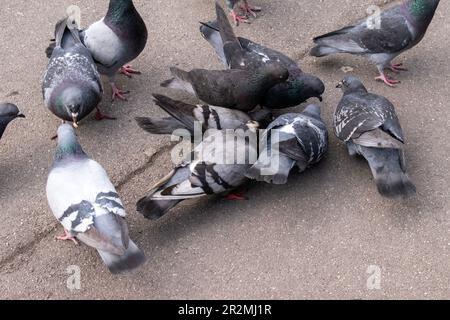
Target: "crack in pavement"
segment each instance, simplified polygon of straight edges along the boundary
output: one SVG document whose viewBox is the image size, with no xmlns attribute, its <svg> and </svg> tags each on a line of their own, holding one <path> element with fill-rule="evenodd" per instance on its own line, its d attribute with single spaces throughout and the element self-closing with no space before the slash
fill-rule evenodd
<svg viewBox="0 0 450 320">
<path fill-rule="evenodd" d="M 33 252 L 34 248 L 44 239 L 49 236 L 49 234 L 57 230 L 59 223 L 55 221 L 48 228 L 43 231 L 39 233 L 30 241 L 24 244 L 19 246 L 11 253 L 2 259 L 0 261 L 0 272 L 3 273 L 5 268 L 12 263 L 13 263 L 16 258 L 27 253 Z M 172 148 L 172 144 L 168 144 L 160 147 L 155 153 L 151 155 L 145 163 L 136 169 L 129 173 L 121 180 L 114 186 L 120 194 L 120 188 L 122 188 L 129 182 L 136 177 L 142 174 L 153 165 L 155 161 L 159 156 Z"/>
<path fill-rule="evenodd" d="M 33 251 L 42 240 L 49 236 L 49 234 L 55 231 L 60 224 L 56 221 L 42 232 L 39 233 L 29 242 L 17 247 L 12 253 L 0 260 L 0 272 L 4 272 L 4 269 L 18 257 L 25 254 Z M 160 147 L 145 163 L 133 171 L 125 175 L 125 177 L 118 182 L 115 187 L 119 192 L 129 182 L 149 169 L 160 155 L 172 148 L 173 144 L 169 144 Z M 297 62 L 307 58 L 309 51 L 315 46 L 312 44 L 292 58 L 294 58 Z M 382 9 L 391 4 L 397 2 L 402 2 L 399 0 L 386 0 L 378 6 Z M 354 21 L 359 21 L 365 17 L 360 17 Z"/>
</svg>

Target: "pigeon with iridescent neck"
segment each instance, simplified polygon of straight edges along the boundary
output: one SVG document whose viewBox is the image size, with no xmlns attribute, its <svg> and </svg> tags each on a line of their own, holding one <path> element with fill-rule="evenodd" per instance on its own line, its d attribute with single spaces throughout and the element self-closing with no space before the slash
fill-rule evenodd
<svg viewBox="0 0 450 320">
<path fill-rule="evenodd" d="M 97 108 L 97 114 L 101 115 L 98 106 L 101 100 L 103 92 L 100 77 L 90 51 L 83 45 L 79 37 L 78 29 L 75 22 L 67 18 L 60 21 L 56 24 L 55 31 L 56 46 L 53 51 L 43 79 L 42 90 L 44 100 L 47 107 L 50 111 L 62 120 L 73 122 L 74 127 L 81 120 Z"/>
<path fill-rule="evenodd" d="M 10 122 L 17 118 L 24 118 L 26 117 L 22 114 L 21 114 L 17 106 L 13 104 L 9 103 L 0 103 L 0 140 L 6 128 Z"/>
<path fill-rule="evenodd" d="M 315 38 L 314 41 L 317 45 L 311 51 L 311 56 L 321 57 L 337 53 L 347 53 L 365 56 L 376 65 L 380 74 L 376 79 L 382 81 L 389 86 L 393 86 L 401 81 L 390 79 L 385 75 L 385 69 L 389 69 L 395 73 L 406 70 L 402 66 L 402 64 L 392 64 L 392 60 L 405 51 L 417 45 L 423 38 L 434 16 L 436 10 L 439 4 L 440 0 L 408 0 L 400 4 L 386 10 L 382 12 L 379 18 L 369 19 L 364 20 L 355 25 L 347 27 Z"/>
<path fill-rule="evenodd" d="M 139 74 L 139 72 L 133 69 L 128 63 L 137 58 L 144 49 L 146 45 L 148 35 L 145 23 L 135 7 L 132 0 L 110 0 L 109 8 L 105 17 L 91 25 L 81 32 L 81 38 L 86 47 L 90 50 L 97 64 L 100 73 L 108 76 L 113 92 L 113 99 L 117 97 L 124 100 L 126 99 L 124 95 L 129 93 L 118 88 L 115 82 L 116 75 L 119 71 L 129 77 L 133 74 Z"/>
<path fill-rule="evenodd" d="M 125 272 L 135 268 L 145 262 L 145 257 L 143 253 L 129 237 L 128 228 L 125 218 L 126 212 L 117 192 L 101 165 L 87 156 L 78 141 L 73 128 L 68 124 L 62 124 L 58 130 L 58 144 L 53 164 L 48 177 L 46 190 L 49 205 L 54 215 L 63 226 L 65 230 L 65 235 L 57 239 L 62 240 L 71 240 L 75 242 L 80 241 L 87 245 L 96 249 L 111 272 L 115 274 Z"/>
<path fill-rule="evenodd" d="M 221 6 L 216 2 L 216 21 L 205 23 L 201 23 L 200 31 L 202 35 L 210 44 L 214 49 L 218 57 L 227 68 L 234 69 L 254 70 L 269 63 L 278 63 L 285 67 L 289 72 L 289 76 L 287 80 L 281 83 L 277 84 L 267 91 L 264 98 L 261 102 L 262 106 L 272 109 L 277 109 L 293 107 L 298 105 L 313 97 L 317 97 L 320 101 L 325 88 L 324 83 L 316 76 L 303 72 L 295 61 L 280 52 L 261 45 L 244 38 L 236 36 L 225 12 Z"/>
</svg>

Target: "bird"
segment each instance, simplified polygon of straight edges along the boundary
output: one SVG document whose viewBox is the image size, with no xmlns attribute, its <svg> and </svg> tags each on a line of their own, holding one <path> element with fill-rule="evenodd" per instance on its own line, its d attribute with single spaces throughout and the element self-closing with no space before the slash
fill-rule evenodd
<svg viewBox="0 0 450 320">
<path fill-rule="evenodd" d="M 328 132 L 326 126 L 321 118 L 321 109 L 319 105 L 312 104 L 307 106 L 302 113 L 288 113 L 280 116 L 271 123 L 264 133 L 260 142 L 260 147 L 263 151 L 261 152 L 257 162 L 250 168 L 246 174 L 248 178 L 269 183 L 278 184 L 286 184 L 290 173 L 294 166 L 297 166 L 301 172 L 305 171 L 308 167 L 319 162 L 328 150 Z"/>
<path fill-rule="evenodd" d="M 143 264 L 146 259 L 143 253 L 129 237 L 128 228 L 125 218 L 126 214 L 125 209 L 116 190 L 105 171 L 100 164 L 88 157 L 79 143 L 73 127 L 68 124 L 62 124 L 58 129 L 58 144 L 53 163 L 48 176 L 46 190 L 48 203 L 54 215 L 65 229 L 65 235 L 56 239 L 63 240 L 71 240 L 77 244 L 78 240 L 91 247 L 95 248 L 111 273 L 115 274 L 127 272 Z"/>
<path fill-rule="evenodd" d="M 407 198 L 412 196 L 416 193 L 416 189 L 407 174 L 404 150 L 404 137 L 400 123 L 393 104 L 385 97 L 368 92 L 361 80 L 353 76 L 347 76 L 336 86 L 342 89 L 343 95 L 334 114 L 334 130 L 337 137 L 346 143 L 348 151 L 351 156 L 360 155 L 366 159 L 370 167 L 380 195 L 390 198 Z"/>
<path fill-rule="evenodd" d="M 382 12 L 378 19 L 379 27 L 376 22 L 370 19 L 361 21 L 354 25 L 314 38 L 316 46 L 311 50 L 310 55 L 317 57 L 321 57 L 337 53 L 347 53 L 365 56 L 373 63 L 377 66 L 380 75 L 374 79 L 384 82 L 387 85 L 392 87 L 401 82 L 397 80 L 388 78 L 385 73 L 385 69 L 389 69 L 396 73 L 407 70 L 400 64 L 393 64 L 392 60 L 402 53 L 417 45 L 423 38 L 434 16 L 436 10 L 439 4 L 440 0 L 408 0 Z"/>
<path fill-rule="evenodd" d="M 259 105 L 266 92 L 275 85 L 286 81 L 289 75 L 288 70 L 279 64 L 271 63 L 273 64 L 267 64 L 253 71 L 235 69 L 229 70 L 215 70 L 197 69 L 187 72 L 175 67 L 170 68 L 173 78 L 162 82 L 161 86 L 187 92 L 208 104 L 216 106 L 244 111 L 250 111 Z"/>
<path fill-rule="evenodd" d="M 250 115 L 241 111 L 212 106 L 205 104 L 193 105 L 180 101 L 174 100 L 166 96 L 159 94 L 153 94 L 154 102 L 170 115 L 170 117 L 159 118 L 157 117 L 137 117 L 136 120 L 139 126 L 146 131 L 155 134 L 177 134 L 177 130 L 186 130 L 193 136 L 197 127 L 201 135 L 207 130 L 214 129 L 220 130 L 229 129 L 237 129 L 244 123 L 254 120 L 258 122 L 265 120 L 271 116 L 270 111 L 266 110 Z M 180 133 L 186 132 L 182 131 Z"/>
<path fill-rule="evenodd" d="M 116 84 L 116 76 L 118 72 L 122 73 L 128 77 L 132 77 L 133 74 L 140 74 L 139 70 L 135 70 L 128 63 L 137 58 L 145 48 L 147 43 L 148 33 L 146 25 L 136 8 L 132 0 L 110 0 L 108 10 L 105 17 L 95 22 L 83 30 L 80 30 L 80 38 L 83 43 L 90 51 L 98 67 L 99 72 L 108 77 L 112 90 L 112 99 L 118 98 L 122 100 L 126 100 L 126 95 L 130 92 L 119 89 Z M 51 45 L 46 51 L 47 57 L 52 50 Z"/>
<path fill-rule="evenodd" d="M 257 160 L 257 136 L 258 122 L 251 121 L 244 124 L 235 131 L 223 130 L 216 130 L 211 134 L 205 137 L 201 143 L 195 147 L 191 155 L 152 188 L 148 195 L 140 199 L 137 203 L 137 211 L 148 219 L 158 219 L 183 200 L 197 198 L 207 195 L 220 194 L 232 191 L 249 181 L 245 174 L 252 162 Z"/>
<path fill-rule="evenodd" d="M 325 88 L 324 83 L 316 76 L 303 72 L 297 63 L 283 53 L 269 48 L 244 38 L 236 36 L 223 8 L 216 1 L 216 20 L 205 23 L 201 22 L 200 31 L 204 39 L 207 40 L 216 52 L 219 58 L 226 67 L 232 69 L 254 70 L 268 63 L 278 63 L 285 67 L 289 72 L 289 76 L 287 80 L 272 87 L 266 94 L 261 104 L 262 106 L 273 109 L 277 109 L 294 107 L 313 97 L 317 97 L 321 101 Z"/>
<path fill-rule="evenodd" d="M 73 24 L 75 21 L 66 18 L 61 20 L 56 24 L 55 31 L 56 46 L 53 51 L 43 78 L 42 89 L 43 98 L 48 109 L 55 115 L 64 121 L 71 121 L 76 128 L 79 120 L 80 121 L 97 108 L 97 118 L 107 117 L 102 115 L 98 107 L 101 100 L 103 91 L 100 77 L 90 51 L 81 43 L 77 29 Z"/>
<path fill-rule="evenodd" d="M 0 103 L 0 139 L 1 139 L 6 128 L 10 122 L 17 118 L 26 118 L 24 117 L 26 116 L 21 113 L 16 105 L 9 103 Z"/>
<path fill-rule="evenodd" d="M 228 7 L 230 11 L 230 14 L 232 17 L 237 26 L 238 26 L 240 22 L 249 23 L 248 18 L 249 14 L 256 18 L 256 12 L 262 11 L 260 7 L 256 7 L 249 5 L 248 0 L 227 0 L 226 2 Z M 235 8 L 237 4 L 242 1 L 244 3 L 241 7 L 245 15 L 243 16 L 242 16 L 237 13 Z"/>
</svg>

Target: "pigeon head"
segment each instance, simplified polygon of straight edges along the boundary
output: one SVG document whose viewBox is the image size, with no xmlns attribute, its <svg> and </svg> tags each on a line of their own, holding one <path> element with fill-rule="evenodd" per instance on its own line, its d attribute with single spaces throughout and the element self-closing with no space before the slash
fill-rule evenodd
<svg viewBox="0 0 450 320">
<path fill-rule="evenodd" d="M 11 119 L 8 121 L 10 121 L 18 117 L 23 118 L 25 118 L 25 115 L 21 114 L 17 106 L 13 104 L 9 103 L 2 103 L 4 104 L 0 104 L 0 118 L 5 119 Z"/>
<path fill-rule="evenodd" d="M 302 74 L 301 78 L 300 79 L 303 84 L 301 88 L 300 87 L 303 97 L 305 98 L 305 102 L 308 98 L 314 97 L 318 98 L 321 103 L 322 101 L 322 94 L 323 94 L 325 90 L 325 86 L 323 82 L 317 77 L 309 74 Z"/>
<path fill-rule="evenodd" d="M 341 88 L 344 93 L 349 93 L 359 91 L 367 92 L 367 90 L 359 78 L 352 76 L 346 76 L 337 86 L 337 88 Z"/>
<path fill-rule="evenodd" d="M 250 130 L 254 132 L 259 129 L 260 125 L 257 121 L 251 120 L 246 123 L 246 128 L 247 126 L 248 130 Z"/>
<path fill-rule="evenodd" d="M 315 104 L 311 104 L 306 107 L 302 113 L 309 116 L 314 118 L 319 119 L 321 118 L 321 108 L 320 106 Z"/>
<path fill-rule="evenodd" d="M 85 156 L 81 146 L 79 143 L 73 127 L 69 124 L 62 124 L 57 131 L 58 145 L 55 156 L 55 160 L 61 160 L 74 155 L 81 155 Z"/>
<path fill-rule="evenodd" d="M 99 102 L 98 94 L 93 90 L 87 88 L 84 90 L 78 85 L 74 86 L 70 86 L 63 89 L 57 100 L 57 107 L 62 114 L 65 115 L 63 119 L 68 121 L 72 121 L 74 127 L 78 127 L 77 123 L 89 113 Z"/>
<path fill-rule="evenodd" d="M 26 117 L 22 114 L 20 112 L 16 105 L 8 103 L 2 103 L 4 104 L 0 104 L 0 139 L 3 134 L 4 131 L 9 123 L 13 120 L 17 118 L 24 118 Z"/>
</svg>

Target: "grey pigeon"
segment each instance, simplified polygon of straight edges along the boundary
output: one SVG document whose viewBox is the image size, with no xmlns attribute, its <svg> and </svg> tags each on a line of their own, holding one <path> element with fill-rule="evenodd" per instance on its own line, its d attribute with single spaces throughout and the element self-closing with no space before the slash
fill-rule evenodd
<svg viewBox="0 0 450 320">
<path fill-rule="evenodd" d="M 173 67 L 170 69 L 174 78 L 168 80 L 162 83 L 161 86 L 184 91 L 189 93 L 206 103 L 211 105 L 244 111 L 251 111 L 261 102 L 266 92 L 276 84 L 284 82 L 288 78 L 289 74 L 285 68 L 278 64 L 267 64 L 256 70 L 252 71 L 234 69 L 232 70 L 215 70 L 195 69 L 189 72 Z"/>
<path fill-rule="evenodd" d="M 235 129 L 252 120 L 264 120 L 271 115 L 269 112 L 262 112 L 263 117 L 252 119 L 250 115 L 241 111 L 206 105 L 193 105 L 172 99 L 163 95 L 155 94 L 153 95 L 155 103 L 168 113 L 170 117 L 163 118 L 151 117 L 140 117 L 136 118 L 139 125 L 144 130 L 154 134 L 172 134 L 179 129 L 186 129 L 193 137 L 195 130 L 196 123 L 203 134 L 206 130 L 213 129 L 221 130 L 224 129 Z"/>
<path fill-rule="evenodd" d="M 321 118 L 320 107 L 316 105 L 308 105 L 302 113 L 294 113 L 284 114 L 271 123 L 265 132 L 260 143 L 262 151 L 257 162 L 250 168 L 246 175 L 248 178 L 275 184 L 285 184 L 293 167 L 297 166 L 301 172 L 305 171 L 308 167 L 318 162 L 322 159 L 328 148 L 328 132 L 324 123 Z"/>
<path fill-rule="evenodd" d="M 13 104 L 9 103 L 0 103 L 0 140 L 6 128 L 10 122 L 17 118 L 24 118 L 26 117 L 22 114 L 21 114 L 17 106 Z"/>
<path fill-rule="evenodd" d="M 202 35 L 211 45 L 215 50 L 219 58 L 227 68 L 238 69 L 251 70 L 259 68 L 268 63 L 278 63 L 285 67 L 289 72 L 289 78 L 284 82 L 276 85 L 268 91 L 260 105 L 273 109 L 277 109 L 293 107 L 298 105 L 313 97 L 317 97 L 320 101 L 325 88 L 323 83 L 318 77 L 303 72 L 300 68 L 297 63 L 282 53 L 272 49 L 263 46 L 247 39 L 235 36 L 233 29 L 225 13 L 220 5 L 216 2 L 216 21 L 205 23 L 201 23 L 200 31 Z"/>
<path fill-rule="evenodd" d="M 116 76 L 119 71 L 129 77 L 140 72 L 132 68 L 128 63 L 137 58 L 146 46 L 148 34 L 145 23 L 136 9 L 132 0 L 110 0 L 109 7 L 105 17 L 89 26 L 85 29 L 80 31 L 80 37 L 85 46 L 89 49 L 93 57 L 97 64 L 99 72 L 109 78 L 113 93 L 112 97 L 126 100 L 125 95 L 129 93 L 118 88 L 115 82 Z M 47 56 L 51 52 L 52 48 L 50 46 L 47 50 Z"/>
<path fill-rule="evenodd" d="M 73 128 L 67 124 L 62 124 L 58 130 L 58 145 L 53 164 L 47 180 L 47 196 L 49 205 L 54 215 L 64 227 L 66 235 L 57 239 L 64 240 L 72 240 L 76 242 L 75 238 L 97 250 L 100 256 L 111 272 L 115 274 L 127 271 L 137 267 L 145 261 L 144 254 L 129 237 L 127 224 L 125 219 L 126 213 L 118 194 L 101 165 L 90 159 L 84 152 L 78 141 Z"/>
<path fill-rule="evenodd" d="M 137 202 L 137 211 L 149 219 L 158 219 L 180 202 L 187 199 L 197 198 L 206 195 L 219 194 L 229 192 L 245 184 L 249 180 L 244 176 L 252 162 L 252 157 L 257 158 L 257 139 L 256 135 L 257 123 L 249 122 L 231 133 L 226 130 L 217 130 L 209 135 L 196 147 L 189 158 L 184 161 L 152 188 L 148 195 Z M 248 133 L 256 139 L 246 139 Z"/>
<path fill-rule="evenodd" d="M 256 7 L 249 5 L 248 0 L 226 0 L 228 8 L 229 8 L 230 12 L 230 13 L 237 26 L 240 22 L 249 23 L 248 18 L 249 14 L 256 18 L 256 12 L 262 11 L 260 7 Z M 243 4 L 241 7 L 244 13 L 244 16 L 240 15 L 236 12 L 236 6 L 239 2 L 243 2 Z"/>
<path fill-rule="evenodd" d="M 78 33 L 77 28 L 73 26 L 72 22 L 68 25 L 69 19 L 63 19 L 56 24 L 55 31 L 56 47 L 54 49 L 45 73 L 42 87 L 43 97 L 46 105 L 49 110 L 58 117 L 65 121 L 71 121 L 76 127 L 78 121 L 80 121 L 95 109 L 101 101 L 102 93 L 102 87 L 99 74 L 90 52 L 81 42 Z"/>
<path fill-rule="evenodd" d="M 394 72 L 403 71 L 402 64 L 392 64 L 392 60 L 402 53 L 418 44 L 423 38 L 439 4 L 440 0 L 408 0 L 401 4 L 388 9 L 382 12 L 380 18 L 380 28 L 376 25 L 377 21 L 369 21 L 365 20 L 353 25 L 315 38 L 314 42 L 318 45 L 311 50 L 311 55 L 318 57 L 325 56 L 336 53 L 347 53 L 361 55 L 366 57 L 377 66 L 380 76 L 375 79 L 380 80 L 390 86 L 396 85 L 399 81 L 387 78 L 384 70 L 388 68 Z"/>
<path fill-rule="evenodd" d="M 404 137 L 399 121 L 392 103 L 384 97 L 375 94 L 369 93 L 360 80 L 349 75 L 337 86 L 343 89 L 344 94 L 334 114 L 334 127 L 336 136 L 346 143 L 350 155 L 361 155 L 366 159 L 370 167 L 379 191 L 383 196 L 391 198 L 408 197 L 415 194 L 416 189 L 407 174 L 404 153 Z"/>
</svg>

